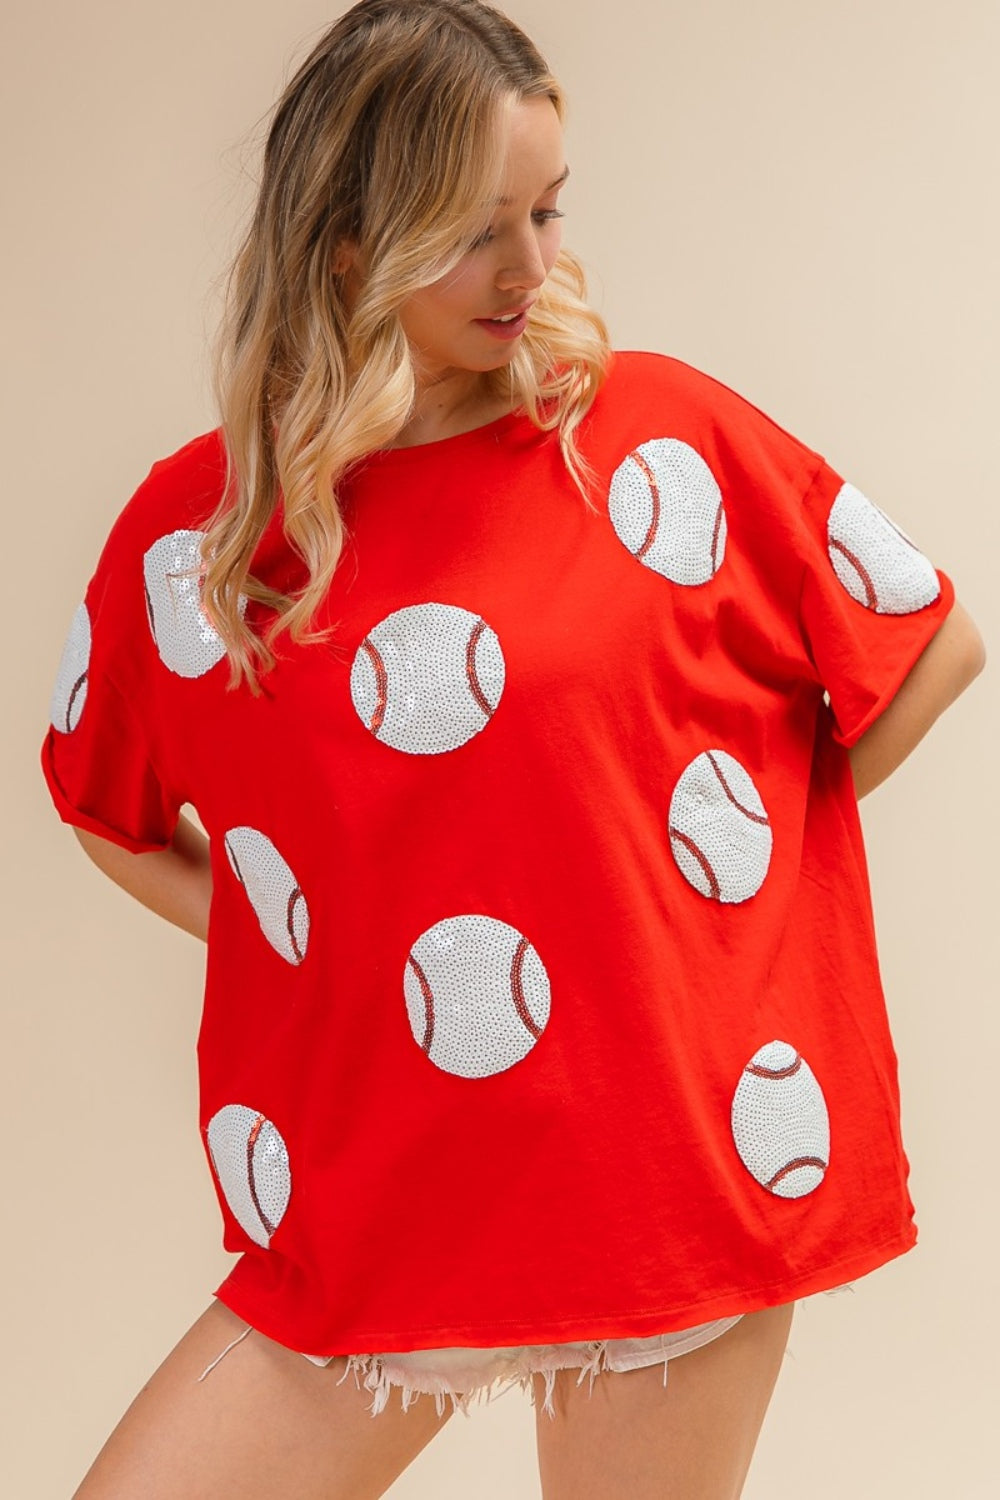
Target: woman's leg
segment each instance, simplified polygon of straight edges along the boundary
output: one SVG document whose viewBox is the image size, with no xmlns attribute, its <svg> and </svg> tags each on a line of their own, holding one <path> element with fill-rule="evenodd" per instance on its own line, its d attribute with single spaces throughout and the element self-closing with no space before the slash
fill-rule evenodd
<svg viewBox="0 0 1000 1500">
<path fill-rule="evenodd" d="M 578 1370 L 559 1371 L 553 1391 L 554 1418 L 542 1411 L 544 1376 L 533 1375 L 538 1461 L 543 1500 L 738 1500 L 782 1361 L 792 1321 L 794 1302 L 748 1314 L 711 1342 L 670 1360 L 664 1390 L 662 1364 L 621 1372 L 604 1372 L 595 1377 L 591 1394 L 589 1377 L 577 1386 Z"/>
<path fill-rule="evenodd" d="M 451 1408 L 438 1417 L 432 1396 L 420 1396 L 404 1413 L 397 1394 L 377 1417 L 370 1414 L 371 1394 L 350 1375 L 339 1384 L 347 1362 L 342 1356 L 323 1368 L 254 1331 L 234 1345 L 202 1381 L 198 1378 L 247 1325 L 215 1300 L 147 1382 L 119 1422 L 74 1496 L 74 1500 L 286 1500 L 377 1500 L 449 1419 Z"/>
</svg>

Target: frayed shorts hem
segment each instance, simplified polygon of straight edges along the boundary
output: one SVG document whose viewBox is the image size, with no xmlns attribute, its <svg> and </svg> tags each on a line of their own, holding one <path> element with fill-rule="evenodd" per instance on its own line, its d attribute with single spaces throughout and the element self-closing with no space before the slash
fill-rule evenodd
<svg viewBox="0 0 1000 1500">
<path fill-rule="evenodd" d="M 445 1402 L 450 1399 L 453 1410 L 469 1416 L 472 1403 L 492 1400 L 516 1386 L 527 1392 L 536 1406 L 535 1374 L 544 1376 L 545 1388 L 542 1409 L 550 1418 L 555 1416 L 552 1398 L 556 1375 L 561 1369 L 578 1369 L 577 1386 L 589 1376 L 589 1396 L 597 1374 L 622 1372 L 663 1363 L 663 1384 L 666 1388 L 669 1360 L 715 1340 L 741 1320 L 742 1313 L 651 1337 L 632 1339 L 612 1339 L 510 1347 L 421 1349 L 399 1353 L 361 1353 L 325 1356 L 302 1354 L 313 1364 L 326 1367 L 338 1359 L 347 1359 L 338 1384 L 353 1374 L 357 1386 L 373 1393 L 370 1415 L 377 1416 L 387 1407 L 393 1386 L 399 1386 L 403 1411 L 421 1394 L 433 1395 L 438 1416 L 443 1415 Z M 256 1330 L 249 1324 L 198 1377 L 202 1381 L 229 1350 Z M 852 1282 L 829 1289 L 825 1295 L 853 1289 Z"/>
<path fill-rule="evenodd" d="M 481 1349 L 448 1348 L 399 1354 L 350 1354 L 340 1382 L 353 1372 L 356 1384 L 372 1392 L 371 1416 L 377 1416 L 387 1405 L 393 1386 L 399 1386 L 403 1411 L 419 1394 L 433 1394 L 438 1415 L 443 1415 L 445 1401 L 450 1399 L 453 1409 L 469 1416 L 472 1403 L 491 1401 L 515 1386 L 527 1392 L 533 1405 L 537 1404 L 535 1375 L 543 1375 L 545 1384 L 542 1410 L 554 1418 L 553 1391 L 558 1371 L 578 1368 L 577 1386 L 589 1377 L 588 1396 L 598 1373 L 617 1372 L 663 1363 L 663 1383 L 666 1387 L 669 1359 L 715 1339 L 741 1320 L 737 1314 L 679 1332 L 642 1339 L 599 1340 L 544 1345 Z M 332 1359 L 307 1355 L 314 1363 L 327 1365 Z"/>
</svg>

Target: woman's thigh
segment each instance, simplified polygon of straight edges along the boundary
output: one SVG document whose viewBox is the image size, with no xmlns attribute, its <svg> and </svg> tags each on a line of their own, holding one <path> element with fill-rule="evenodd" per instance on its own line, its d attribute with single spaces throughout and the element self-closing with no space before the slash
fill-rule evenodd
<svg viewBox="0 0 1000 1500">
<path fill-rule="evenodd" d="M 78 1500 L 238 1500 L 377 1500 L 449 1418 L 451 1409 L 438 1416 L 432 1397 L 418 1399 L 404 1412 L 398 1399 L 373 1418 L 370 1394 L 349 1376 L 342 1381 L 346 1358 L 322 1368 L 255 1331 L 235 1345 L 201 1381 L 198 1377 L 247 1325 L 216 1300 L 189 1330 L 136 1397 L 109 1438 L 73 1498 Z"/>
<path fill-rule="evenodd" d="M 665 1390 L 663 1364 L 622 1372 L 605 1372 L 579 1385 L 577 1370 L 559 1371 L 553 1391 L 554 1418 L 541 1411 L 544 1376 L 533 1375 L 538 1459 L 543 1500 L 679 1500 L 738 1500 L 783 1358 L 792 1322 L 794 1302 L 748 1314 L 713 1341 L 669 1361 Z"/>
</svg>

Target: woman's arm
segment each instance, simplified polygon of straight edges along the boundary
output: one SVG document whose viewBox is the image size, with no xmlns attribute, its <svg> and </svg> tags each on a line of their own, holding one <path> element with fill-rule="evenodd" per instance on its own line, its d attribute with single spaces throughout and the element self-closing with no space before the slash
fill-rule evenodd
<svg viewBox="0 0 1000 1500">
<path fill-rule="evenodd" d="M 92 861 L 117 884 L 151 910 L 198 938 L 207 940 L 209 906 L 212 892 L 208 839 L 188 820 L 180 816 L 171 845 L 165 849 L 141 853 L 134 853 L 108 840 L 81 829 L 73 828 L 77 838 Z"/>
<path fill-rule="evenodd" d="M 848 751 L 858 799 L 877 787 L 911 752 L 942 712 L 959 696 L 984 667 L 986 658 L 985 646 L 978 629 L 957 600 L 899 688 L 891 703 Z"/>
</svg>

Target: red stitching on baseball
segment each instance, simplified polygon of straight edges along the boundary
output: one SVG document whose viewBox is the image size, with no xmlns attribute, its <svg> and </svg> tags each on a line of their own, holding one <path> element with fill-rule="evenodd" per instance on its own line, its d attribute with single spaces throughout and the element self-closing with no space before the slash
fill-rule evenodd
<svg viewBox="0 0 1000 1500">
<path fill-rule="evenodd" d="M 376 705 L 368 727 L 373 733 L 378 734 L 383 722 L 387 706 L 388 688 L 388 675 L 380 654 L 370 638 L 366 637 L 362 644 L 371 661 L 376 679 Z"/>
<path fill-rule="evenodd" d="M 420 1044 L 425 1054 L 429 1055 L 433 1041 L 434 1027 L 434 1017 L 433 992 L 426 975 L 415 956 L 411 953 L 408 958 L 408 962 L 417 978 L 424 1003 L 425 1015 L 425 1024 L 424 1037 Z"/>
<path fill-rule="evenodd" d="M 710 896 L 715 899 L 720 899 L 721 893 L 721 887 L 710 864 L 702 852 L 690 837 L 677 828 L 671 827 L 669 831 L 671 837 L 679 840 L 697 860 L 702 868 L 710 885 Z"/>
<path fill-rule="evenodd" d="M 204 600 L 207 564 L 202 562 L 197 582 L 198 592 L 198 607 L 201 618 L 211 631 L 217 634 L 214 618 Z"/>
<path fill-rule="evenodd" d="M 527 952 L 530 946 L 527 939 L 522 935 L 519 940 L 512 959 L 511 976 L 511 991 L 516 1012 L 524 1025 L 536 1039 L 541 1035 L 541 1029 L 532 1016 L 528 1008 L 523 988 L 523 970 Z"/>
<path fill-rule="evenodd" d="M 744 1071 L 756 1076 L 773 1080 L 786 1078 L 794 1075 L 800 1068 L 802 1064 L 802 1059 L 800 1055 L 796 1054 L 794 1061 L 785 1068 L 774 1069 L 762 1064 L 754 1063 L 749 1063 Z"/>
<path fill-rule="evenodd" d="M 231 866 L 236 877 L 241 886 L 245 889 L 245 882 L 243 878 L 234 852 L 228 836 L 224 840 L 226 850 L 230 860 Z"/>
<path fill-rule="evenodd" d="M 630 455 L 643 472 L 650 487 L 652 499 L 652 515 L 650 525 L 642 543 L 634 555 L 638 558 L 642 558 L 653 544 L 658 528 L 661 508 L 659 491 L 655 473 L 643 455 L 637 451 Z"/>
<path fill-rule="evenodd" d="M 267 1123 L 264 1115 L 258 1115 L 249 1133 L 247 1147 L 247 1157 L 248 1185 L 254 1207 L 269 1237 L 274 1234 L 276 1226 L 270 1221 L 264 1211 L 260 1202 L 256 1186 L 253 1159 L 254 1148 L 263 1125 Z"/>
<path fill-rule="evenodd" d="M 152 637 L 155 643 L 157 643 L 156 631 L 151 599 L 147 585 L 144 577 L 143 583 L 148 621 Z"/>
<path fill-rule="evenodd" d="M 81 686 L 87 681 L 87 672 L 85 672 L 78 678 L 71 691 L 67 705 L 65 719 L 67 732 L 71 732 L 72 726 L 70 722 L 74 703 Z"/>
<path fill-rule="evenodd" d="M 856 570 L 868 596 L 864 602 L 866 607 L 873 609 L 877 608 L 877 596 L 872 579 L 860 561 L 845 545 L 835 538 L 831 538 L 829 545 L 843 554 Z"/>
<path fill-rule="evenodd" d="M 818 1157 L 803 1156 L 794 1159 L 781 1169 L 770 1179 L 764 1184 L 770 1189 L 787 1175 L 803 1166 L 816 1166 L 825 1172 L 827 1164 L 824 1160 Z"/>
<path fill-rule="evenodd" d="M 711 558 L 713 574 L 718 570 L 719 564 L 717 557 L 717 552 L 723 515 L 723 504 L 720 498 L 715 520 L 711 548 Z"/>
<path fill-rule="evenodd" d="M 296 963 L 300 965 L 305 954 L 300 950 L 294 929 L 293 914 L 295 902 L 300 899 L 305 903 L 301 888 L 296 885 L 290 895 L 288 900 L 286 914 L 286 924 Z"/>
<path fill-rule="evenodd" d="M 769 826 L 769 820 L 766 814 L 758 814 L 743 805 L 737 798 L 729 786 L 719 766 L 716 762 L 711 751 L 705 751 L 705 755 L 709 760 L 729 800 L 746 816 L 753 821 L 764 826 Z"/>
<path fill-rule="evenodd" d="M 477 643 L 487 627 L 484 621 L 479 617 L 472 631 L 466 648 L 466 673 L 470 689 L 485 718 L 489 719 L 492 715 L 493 709 L 486 696 L 477 677 L 475 660 Z"/>
</svg>

